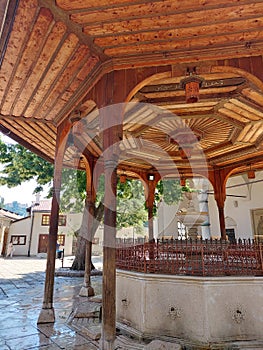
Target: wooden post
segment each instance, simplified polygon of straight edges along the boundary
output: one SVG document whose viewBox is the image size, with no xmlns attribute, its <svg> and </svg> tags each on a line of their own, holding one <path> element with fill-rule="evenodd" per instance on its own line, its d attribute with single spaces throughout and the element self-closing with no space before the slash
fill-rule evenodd
<svg viewBox="0 0 263 350">
<path fill-rule="evenodd" d="M 88 297 L 94 295 L 94 290 L 91 285 L 91 280 L 90 276 L 91 274 L 91 268 L 92 246 L 92 240 L 91 231 L 93 223 L 95 212 L 95 201 L 91 195 L 88 191 L 87 194 L 85 209 L 88 213 L 87 214 L 87 222 L 86 243 L 85 264 L 84 282 L 79 294 L 80 296 L 84 296 Z"/>
<path fill-rule="evenodd" d="M 148 210 L 148 232 L 149 242 L 153 241 L 154 237 L 153 222 L 153 212 L 155 196 L 155 192 L 156 186 L 158 182 L 160 179 L 160 174 L 156 173 L 154 174 L 152 179 L 150 179 L 149 174 L 145 174 L 141 175 L 141 177 L 144 182 L 145 190 L 146 202 L 146 206 Z"/>
<path fill-rule="evenodd" d="M 100 109 L 100 128 L 102 133 L 103 141 L 104 172 L 105 178 L 104 215 L 103 276 L 102 301 L 102 323 L 101 350 L 111 350 L 115 349 L 114 344 L 116 336 L 116 265 L 115 261 L 116 225 L 116 204 L 117 182 L 117 169 L 119 153 L 120 152 L 118 142 L 122 141 L 123 106 L 111 104 L 124 101 L 123 76 L 116 72 L 112 72 L 103 78 L 98 92 L 98 106 L 103 108 Z M 103 106 L 109 105 L 108 108 Z"/>
<path fill-rule="evenodd" d="M 219 201 L 217 201 L 218 210 L 219 216 L 220 230 L 221 234 L 221 238 L 224 240 L 226 240 L 226 234 L 225 221 L 224 208 L 224 204 L 220 204 L 222 203 Z"/>
<path fill-rule="evenodd" d="M 148 230 L 149 240 L 150 242 L 153 241 L 154 237 L 153 222 L 153 205 L 149 205 L 151 206 L 148 206 Z"/>
<path fill-rule="evenodd" d="M 94 170 L 95 162 L 93 158 L 84 156 L 84 160 L 86 171 L 86 199 L 85 203 L 86 219 L 87 221 L 85 227 L 86 231 L 85 234 L 86 242 L 85 265 L 84 282 L 79 294 L 80 296 L 84 296 L 88 297 L 94 295 L 94 290 L 91 285 L 91 277 L 90 279 L 91 271 L 92 244 L 93 237 L 92 232 L 93 222 L 94 224 L 95 207 L 96 193 L 94 187 Z"/>
<path fill-rule="evenodd" d="M 224 205 L 226 197 L 226 185 L 227 177 L 228 177 L 231 170 L 219 169 L 221 170 L 213 170 L 213 171 L 209 173 L 209 179 L 211 182 L 214 188 L 214 196 L 217 204 L 219 217 L 220 230 L 221 234 L 221 237 L 224 241 L 226 238 L 225 218 L 224 211 Z"/>
<path fill-rule="evenodd" d="M 114 159 L 109 159 L 105 161 L 104 169 L 105 173 L 105 192 L 104 203 L 105 207 L 104 212 L 104 235 L 103 258 L 103 295 L 102 300 L 103 304 L 102 321 L 102 350 L 114 350 L 114 343 L 116 335 L 116 273 L 115 250 L 116 228 L 116 199 L 117 177 L 116 169 L 117 163 Z"/>
<path fill-rule="evenodd" d="M 61 180 L 63 161 L 67 138 L 71 125 L 71 124 L 66 122 L 59 127 L 57 133 L 56 153 L 53 183 L 53 190 L 52 205 L 50 219 L 48 249 L 46 270 L 44 295 L 42 309 L 39 316 L 37 323 L 39 324 L 46 323 L 53 323 L 55 320 L 55 315 L 53 305 L 54 276 L 55 269 L 56 251 L 57 234 L 58 230 L 59 208 Z"/>
</svg>

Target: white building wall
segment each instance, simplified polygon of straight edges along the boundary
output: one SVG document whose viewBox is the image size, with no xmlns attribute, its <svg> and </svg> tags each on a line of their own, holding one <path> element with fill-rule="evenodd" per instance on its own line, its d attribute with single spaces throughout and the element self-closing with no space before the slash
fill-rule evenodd
<svg viewBox="0 0 263 350">
<path fill-rule="evenodd" d="M 58 226 L 58 235 L 65 235 L 65 242 L 64 251 L 65 255 L 72 255 L 72 247 L 73 237 L 74 231 L 78 230 L 80 226 L 82 218 L 82 213 L 71 213 L 62 215 L 66 215 L 66 226 Z M 32 239 L 32 250 L 31 248 L 32 255 L 37 255 L 38 251 L 39 235 L 42 234 L 49 234 L 49 226 L 45 226 L 41 225 L 43 213 L 38 213 L 38 212 L 34 214 L 33 232 Z"/>
<path fill-rule="evenodd" d="M 33 216 L 32 220 L 33 222 L 32 235 L 31 251 L 31 255 L 37 255 L 38 253 L 39 235 L 42 234 L 49 234 L 49 226 L 43 226 L 41 225 L 42 219 L 42 215 L 45 214 L 51 214 L 49 213 L 33 212 Z"/>
<path fill-rule="evenodd" d="M 31 242 L 30 255 L 38 255 L 39 235 L 42 234 L 49 234 L 49 226 L 45 226 L 41 225 L 42 219 L 42 214 L 49 214 L 51 213 L 34 212 L 32 219 L 29 217 L 23 219 L 15 222 L 11 224 L 9 234 L 9 242 L 12 235 L 26 235 L 26 245 L 15 245 L 15 255 L 23 255 L 27 256 L 29 247 L 30 235 L 32 222 L 33 222 L 32 231 L 32 237 Z M 66 226 L 59 226 L 58 230 L 58 234 L 65 235 L 65 242 L 64 251 L 65 255 L 72 255 L 72 251 L 73 235 L 74 231 L 78 230 L 81 224 L 82 217 L 82 213 L 72 213 L 68 214 L 65 214 L 67 218 L 66 222 Z"/>
<path fill-rule="evenodd" d="M 225 203 L 225 208 L 226 228 L 234 228 L 236 238 L 254 238 L 254 233 L 252 215 L 252 210 L 258 209 L 262 209 L 262 216 L 263 214 L 263 201 L 262 197 L 263 187 L 263 172 L 256 172 L 256 179 L 248 180 L 246 174 L 229 178 L 226 185 L 227 189 L 226 191 L 227 195 Z M 158 237 L 162 235 L 167 235 L 171 236 L 174 231 L 176 235 L 177 231 L 176 221 L 174 217 L 175 214 L 182 205 L 180 202 L 178 205 L 174 206 L 161 205 L 158 211 L 158 215 L 155 219 L 155 223 L 154 227 L 155 231 L 155 237 Z M 208 198 L 208 203 L 210 227 L 210 233 L 212 238 L 220 238 L 220 230 L 218 210 L 216 202 L 214 198 L 213 189 L 211 183 L 208 190 L 209 193 Z M 230 225 L 227 223 L 236 223 L 236 225 Z M 231 187 L 237 185 L 241 185 L 243 186 Z"/>
<path fill-rule="evenodd" d="M 9 232 L 9 237 L 8 242 L 10 242 L 11 236 L 26 236 L 26 244 L 24 245 L 15 245 L 15 250 L 14 255 L 27 255 L 29 246 L 29 238 L 31 222 L 31 217 L 27 217 L 20 220 L 14 222 L 10 225 Z"/>
<path fill-rule="evenodd" d="M 246 174 L 242 176 L 237 176 L 230 178 L 227 182 L 227 189 L 226 191 L 227 195 L 225 203 L 225 216 L 233 219 L 236 223 L 236 238 L 254 238 L 253 222 L 251 212 L 252 210 L 263 208 L 262 192 L 263 190 L 263 172 L 256 172 L 256 178 L 248 181 Z M 209 195 L 209 208 L 211 228 L 211 236 L 220 236 L 220 231 L 218 213 L 216 202 L 213 195 Z M 244 186 L 230 187 L 241 184 Z M 253 183 L 255 181 L 259 182 Z M 238 196 L 240 197 L 233 197 Z"/>
<path fill-rule="evenodd" d="M 178 205 L 167 205 L 167 204 L 163 202 L 159 205 L 158 212 L 158 220 L 155 220 L 154 231 L 154 237 L 157 238 L 165 236 L 170 237 L 177 238 L 178 236 L 177 218 L 176 215 L 178 209 Z"/>
</svg>

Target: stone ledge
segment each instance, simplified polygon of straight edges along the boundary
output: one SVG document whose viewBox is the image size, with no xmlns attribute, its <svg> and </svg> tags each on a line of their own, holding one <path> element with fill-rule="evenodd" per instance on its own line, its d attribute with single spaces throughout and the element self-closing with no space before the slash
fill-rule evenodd
<svg viewBox="0 0 263 350">
<path fill-rule="evenodd" d="M 82 270 L 80 271 L 72 270 L 69 268 L 59 268 L 55 270 L 55 276 L 72 277 L 84 277 L 84 271 Z M 103 274 L 104 273 L 100 270 L 99 270 L 96 269 L 91 271 L 91 276 L 99 276 Z"/>
</svg>

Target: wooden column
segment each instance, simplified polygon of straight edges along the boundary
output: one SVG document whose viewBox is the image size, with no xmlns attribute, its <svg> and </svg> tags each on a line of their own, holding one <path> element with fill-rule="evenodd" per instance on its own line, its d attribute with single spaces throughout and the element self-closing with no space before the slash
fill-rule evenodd
<svg viewBox="0 0 263 350">
<path fill-rule="evenodd" d="M 116 232 L 116 205 L 117 183 L 117 169 L 119 153 L 119 143 L 122 139 L 123 106 L 112 104 L 124 101 L 123 95 L 124 91 L 123 86 L 123 76 L 116 72 L 112 72 L 103 78 L 101 82 L 98 98 L 100 108 L 100 129 L 102 134 L 103 142 L 104 171 L 105 179 L 104 214 L 104 235 L 103 258 L 103 277 L 102 300 L 102 323 L 101 350 L 111 350 L 115 349 L 114 344 L 116 336 L 116 271 L 115 254 Z"/>
<path fill-rule="evenodd" d="M 117 177 L 116 169 L 117 163 L 116 158 L 112 157 L 114 159 L 105 159 L 104 172 L 105 170 L 105 192 L 104 203 L 105 207 L 104 212 L 104 235 L 103 258 L 103 295 L 102 300 L 103 304 L 102 321 L 102 350 L 114 350 L 114 343 L 116 335 L 116 274 L 115 251 L 116 229 L 116 199 Z"/>
<path fill-rule="evenodd" d="M 224 211 L 224 205 L 226 197 L 226 184 L 227 178 L 230 172 L 229 170 L 221 169 L 217 170 L 213 170 L 213 171 L 209 173 L 209 179 L 211 182 L 213 186 L 214 190 L 214 195 L 217 205 L 218 209 L 219 219 L 221 238 L 225 240 L 226 238 L 225 218 Z"/>
<path fill-rule="evenodd" d="M 91 285 L 91 277 L 90 279 L 91 273 L 91 267 L 92 247 L 92 242 L 93 241 L 88 238 L 87 237 L 86 243 L 85 264 L 84 282 L 79 294 L 80 296 L 84 296 L 89 297 L 94 295 L 94 290 L 92 286 Z M 90 201 L 87 205 L 87 206 L 85 210 L 88 210 L 88 221 L 89 219 L 88 227 L 90 230 L 93 223 L 94 213 L 94 202 Z"/>
<path fill-rule="evenodd" d="M 153 241 L 154 237 L 153 222 L 153 204 L 151 204 L 150 206 L 149 204 L 148 211 L 148 229 L 149 241 Z"/>
<path fill-rule="evenodd" d="M 55 320 L 55 315 L 53 305 L 54 277 L 55 268 L 56 252 L 56 247 L 58 227 L 59 211 L 60 192 L 61 184 L 61 179 L 63 164 L 63 160 L 66 144 L 67 138 L 71 125 L 71 124 L 65 121 L 58 129 L 57 134 L 56 151 L 54 172 L 53 185 L 53 190 L 52 205 L 50 219 L 48 249 L 46 270 L 45 283 L 44 295 L 42 309 L 39 316 L 37 324 L 46 323 L 53 323 Z"/>
<path fill-rule="evenodd" d="M 151 241 L 154 239 L 153 220 L 154 214 L 153 212 L 154 208 L 155 192 L 156 186 L 158 182 L 160 179 L 160 177 L 158 173 L 156 173 L 155 172 L 153 180 L 149 179 L 149 174 L 144 175 L 143 178 L 146 183 L 147 187 L 146 191 L 146 206 L 148 210 L 148 233 L 149 241 Z"/>
<path fill-rule="evenodd" d="M 94 295 L 94 290 L 91 284 L 91 277 L 90 279 L 91 271 L 92 244 L 93 237 L 92 230 L 94 221 L 96 193 L 94 187 L 93 179 L 94 173 L 94 162 L 92 159 L 88 159 L 84 158 L 85 165 L 86 169 L 86 198 L 85 202 L 86 220 L 87 220 L 86 225 L 86 231 L 85 235 L 86 239 L 86 244 L 85 265 L 84 282 L 79 294 L 81 296 L 89 297 Z"/>
</svg>

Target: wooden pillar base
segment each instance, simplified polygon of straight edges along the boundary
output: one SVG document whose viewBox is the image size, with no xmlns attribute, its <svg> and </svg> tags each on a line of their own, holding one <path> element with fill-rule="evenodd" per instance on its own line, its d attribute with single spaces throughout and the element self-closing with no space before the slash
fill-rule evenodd
<svg viewBox="0 0 263 350">
<path fill-rule="evenodd" d="M 82 286 L 80 292 L 79 291 L 79 296 L 88 297 L 93 296 L 95 295 L 94 290 L 91 286 Z"/>
<path fill-rule="evenodd" d="M 55 316 L 54 309 L 53 307 L 51 308 L 42 308 L 42 309 L 38 318 L 37 324 L 38 324 L 55 323 Z"/>
</svg>

